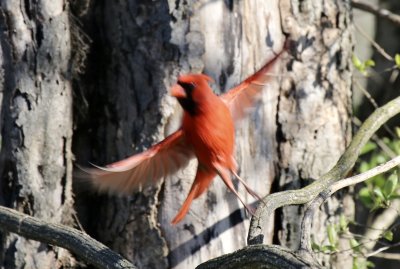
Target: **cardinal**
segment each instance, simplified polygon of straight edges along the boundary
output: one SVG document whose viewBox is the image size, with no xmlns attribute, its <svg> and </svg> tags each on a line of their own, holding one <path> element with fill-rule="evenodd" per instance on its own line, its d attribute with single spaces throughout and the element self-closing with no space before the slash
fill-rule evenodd
<svg viewBox="0 0 400 269">
<path fill-rule="evenodd" d="M 193 157 L 197 158 L 198 163 L 196 175 L 188 195 L 180 210 L 172 221 L 172 224 L 177 224 L 182 220 L 189 210 L 192 201 L 205 192 L 214 178 L 218 175 L 230 190 L 234 193 L 249 212 L 254 214 L 254 209 L 247 206 L 234 187 L 231 178 L 232 174 L 240 181 L 251 195 L 260 199 L 258 195 L 237 175 L 237 165 L 234 158 L 234 144 L 235 136 L 234 123 L 243 117 L 259 96 L 263 87 L 272 77 L 270 73 L 282 52 L 277 55 L 258 71 L 228 92 L 220 96 L 215 95 L 209 85 L 212 79 L 204 74 L 193 74 L 183 75 L 178 78 L 177 84 L 172 87 L 170 94 L 175 97 L 184 110 L 181 127 L 163 140 L 143 152 L 103 167 L 97 166 L 84 170 L 88 173 L 92 184 L 101 191 L 105 191 L 128 194 L 143 186 L 154 184 L 166 176 L 172 174 L 185 167 Z"/>
</svg>

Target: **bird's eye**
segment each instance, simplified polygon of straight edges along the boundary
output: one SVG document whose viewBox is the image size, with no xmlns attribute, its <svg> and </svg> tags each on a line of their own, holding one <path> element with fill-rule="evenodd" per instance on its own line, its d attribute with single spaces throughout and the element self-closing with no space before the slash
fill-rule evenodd
<svg viewBox="0 0 400 269">
<path fill-rule="evenodd" d="M 178 82 L 178 83 L 185 91 L 188 96 L 191 95 L 192 91 L 195 89 L 196 85 L 194 82 L 186 83 L 188 82 Z"/>
</svg>

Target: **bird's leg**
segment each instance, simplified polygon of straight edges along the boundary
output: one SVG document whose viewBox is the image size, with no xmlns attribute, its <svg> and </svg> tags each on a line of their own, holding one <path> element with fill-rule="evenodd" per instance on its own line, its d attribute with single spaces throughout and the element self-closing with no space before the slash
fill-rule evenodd
<svg viewBox="0 0 400 269">
<path fill-rule="evenodd" d="M 250 206 L 248 206 L 240 196 L 234 187 L 232 180 L 231 181 L 229 170 L 226 168 L 217 163 L 213 163 L 213 165 L 215 168 L 218 174 L 222 179 L 226 185 L 237 197 L 250 214 L 253 215 L 255 214 L 255 209 Z"/>
<path fill-rule="evenodd" d="M 260 201 L 262 201 L 262 199 L 256 192 L 252 190 L 242 178 L 233 170 L 231 171 L 234 176 L 242 183 L 249 194 L 252 195 L 252 196 Z"/>
</svg>

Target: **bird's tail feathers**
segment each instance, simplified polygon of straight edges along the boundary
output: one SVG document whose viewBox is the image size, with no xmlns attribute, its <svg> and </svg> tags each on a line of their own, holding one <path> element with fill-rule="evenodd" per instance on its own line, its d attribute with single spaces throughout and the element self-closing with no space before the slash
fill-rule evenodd
<svg viewBox="0 0 400 269">
<path fill-rule="evenodd" d="M 176 224 L 180 222 L 185 216 L 189 210 L 191 204 L 194 199 L 198 198 L 201 194 L 205 192 L 213 179 L 216 175 L 215 171 L 211 171 L 204 169 L 200 164 L 197 170 L 196 177 L 193 183 L 190 191 L 187 197 L 180 210 L 172 221 L 171 224 Z"/>
</svg>

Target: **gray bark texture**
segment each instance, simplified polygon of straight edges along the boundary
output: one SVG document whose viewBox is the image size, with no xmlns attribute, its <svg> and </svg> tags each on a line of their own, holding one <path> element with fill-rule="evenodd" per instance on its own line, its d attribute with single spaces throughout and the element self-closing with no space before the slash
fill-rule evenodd
<svg viewBox="0 0 400 269">
<path fill-rule="evenodd" d="M 352 40 L 352 28 L 349 2 L 340 0 L 328 1 L 286 1 L 280 1 L 283 31 L 295 42 L 295 50 L 287 66 L 289 70 L 282 80 L 276 119 L 277 129 L 279 190 L 297 189 L 309 184 L 313 179 L 318 178 L 332 168 L 350 141 L 351 135 L 351 86 L 352 70 L 351 66 Z M 299 241 L 300 219 L 304 211 L 297 206 L 284 207 L 277 216 L 276 223 L 282 226 L 277 228 L 277 233 L 279 244 L 294 249 L 298 248 Z M 339 197 L 339 201 L 335 199 L 329 201 L 321 212 L 314 217 L 313 228 L 315 230 L 314 241 L 319 244 L 327 242 L 326 226 L 330 223 L 335 223 L 341 211 L 350 217 L 353 213 L 351 199 Z M 346 269 L 351 265 L 351 259 L 343 257 L 336 260 L 334 256 L 323 258 L 323 265 L 339 266 Z"/>
<path fill-rule="evenodd" d="M 348 2 L 339 0 L 200 1 L 126 1 L 72 1 L 68 4 L 62 1 L 17 2 L 4 0 L 1 4 L 1 47 L 3 71 L 0 78 L 3 88 L 0 92 L 2 139 L 0 203 L 41 218 L 72 225 L 71 164 L 72 98 L 74 102 L 74 142 L 72 147 L 79 164 L 87 165 L 88 161 L 101 165 L 116 161 L 143 150 L 178 128 L 182 112 L 175 100 L 167 93 L 179 74 L 204 72 L 215 80 L 213 87 L 217 93 L 228 90 L 263 66 L 283 45 L 286 36 L 290 39 L 288 51 L 270 84 L 266 85 L 262 98 L 247 120 L 242 121 L 237 127 L 236 154 L 240 174 L 261 196 L 273 191 L 299 188 L 327 171 L 337 160 L 350 138 L 350 58 L 352 48 Z M 228 191 L 220 179 L 216 177 L 208 192 L 193 202 L 189 213 L 182 222 L 172 227 L 170 223 L 185 199 L 194 178 L 196 162 L 191 162 L 188 168 L 166 179 L 157 186 L 153 186 L 127 197 L 121 197 L 96 194 L 87 186 L 78 181 L 74 186 L 75 201 L 79 219 L 87 232 L 142 268 L 193 268 L 205 261 L 245 247 L 250 219 L 236 197 Z M 55 268 L 74 264 L 69 254 L 58 249 L 9 234 L 2 234 L 0 260 L 5 268 Z M 264 233 L 264 243 L 278 243 L 293 249 L 297 248 L 301 209 L 289 207 L 277 213 Z M 340 210 L 336 200 L 316 218 L 316 240 L 324 240 L 324 227 Z M 255 200 L 239 185 L 239 192 L 248 204 Z M 295 255 L 288 254 L 294 263 L 305 264 Z M 81 65 L 87 55 L 86 68 Z"/>
<path fill-rule="evenodd" d="M 335 163 L 349 141 L 350 135 L 350 121 L 351 44 L 349 5 L 346 1 L 269 1 L 268 4 L 255 1 L 182 1 L 156 2 L 100 1 L 93 4 L 93 17 L 96 22 L 89 33 L 96 47 L 92 57 L 96 59 L 91 71 L 93 80 L 92 89 L 85 93 L 89 106 L 90 121 L 82 123 L 82 128 L 90 131 L 75 140 L 80 150 L 91 144 L 92 152 L 77 154 L 99 164 L 115 161 L 142 150 L 178 128 L 180 116 L 179 107 L 166 93 L 178 74 L 192 72 L 203 72 L 214 78 L 216 91 L 228 89 L 262 66 L 283 43 L 282 31 L 294 41 L 286 67 L 290 72 L 278 78 L 267 87 L 261 103 L 248 120 L 243 122 L 237 132 L 237 158 L 241 174 L 262 196 L 270 192 L 272 180 L 277 179 L 276 189 L 288 189 L 303 186 L 324 173 Z M 172 227 L 169 223 L 186 197 L 194 177 L 195 162 L 189 168 L 167 179 L 161 185 L 127 197 L 81 198 L 84 202 L 91 198 L 96 207 L 85 212 L 93 212 L 97 219 L 88 224 L 102 240 L 142 268 L 191 268 L 205 260 L 244 247 L 249 223 L 237 200 L 217 177 L 208 192 L 193 203 L 190 212 L 181 224 Z M 277 242 L 292 248 L 297 248 L 301 211 L 291 206 L 280 212 L 275 221 L 271 220 L 270 230 L 264 238 L 266 243 Z M 316 240 L 325 240 L 326 234 L 323 229 L 338 211 L 338 201 L 329 203 L 328 213 L 321 213 L 315 229 L 322 232 Z"/>
<path fill-rule="evenodd" d="M 89 106 L 90 121 L 82 123 L 82 129 L 90 131 L 74 139 L 77 149 L 87 148 L 90 142 L 94 152 L 77 154 L 99 164 L 112 162 L 140 151 L 163 138 L 179 127 L 181 113 L 178 103 L 166 94 L 179 73 L 204 72 L 215 80 L 214 87 L 217 92 L 225 91 L 256 71 L 282 47 L 284 40 L 280 26 L 280 15 L 278 11 L 278 1 L 272 1 L 267 5 L 254 1 L 172 1 L 168 2 L 128 1 L 99 1 L 93 6 L 96 32 L 89 33 L 98 47 L 92 56 L 97 61 L 93 67 L 93 90 L 85 93 Z M 216 178 L 209 191 L 193 203 L 190 211 L 182 223 L 172 227 L 170 223 L 185 199 L 194 178 L 196 162 L 192 162 L 187 169 L 167 179 L 164 183 L 129 197 L 111 197 L 93 198 L 95 208 L 88 209 L 96 215 L 95 223 L 88 221 L 89 225 L 102 241 L 135 262 L 139 268 L 192 268 L 204 260 L 245 247 L 249 220 L 236 197 L 228 191 L 220 179 Z M 275 174 L 274 163 L 276 159 L 275 128 L 274 118 L 276 113 L 278 92 L 277 81 L 273 81 L 266 91 L 261 102 L 269 105 L 260 105 L 249 120 L 242 122 L 237 133 L 237 158 L 241 174 L 257 192 L 263 195 L 268 193 Z M 253 201 L 241 187 L 239 191 L 249 204 Z M 78 198 L 87 204 L 88 198 Z M 80 197 L 88 197 L 84 191 Z M 82 210 L 81 216 L 88 211 Z"/>
<path fill-rule="evenodd" d="M 29 215 L 59 223 L 72 224 L 73 201 L 72 196 L 72 156 L 71 152 L 72 124 L 72 90 L 70 76 L 71 43 L 68 10 L 62 0 L 34 1 L 12 1 L 3 0 L 0 6 L 0 53 L 1 69 L 0 73 L 1 129 L 0 190 L 0 204 L 14 208 Z M 67 251 L 35 241 L 31 241 L 14 234 L 0 233 L 0 268 L 58 268 L 75 264 L 74 258 Z"/>
</svg>

